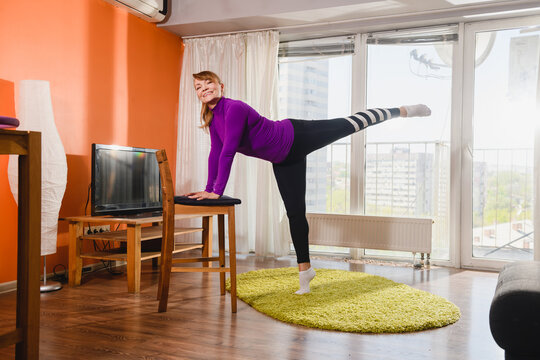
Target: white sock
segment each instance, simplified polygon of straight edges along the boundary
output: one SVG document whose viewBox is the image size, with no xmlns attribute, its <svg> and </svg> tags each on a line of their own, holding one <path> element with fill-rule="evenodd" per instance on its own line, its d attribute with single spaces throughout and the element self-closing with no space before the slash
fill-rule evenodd
<svg viewBox="0 0 540 360">
<path fill-rule="evenodd" d="M 407 117 L 423 117 L 430 116 L 431 114 L 431 109 L 427 106 L 423 104 L 418 104 L 416 105 L 407 105 L 403 106 L 407 112 Z"/>
<path fill-rule="evenodd" d="M 314 278 L 316 274 L 315 270 L 311 267 L 307 270 L 299 272 L 299 278 L 300 288 L 299 290 L 294 293 L 296 294 L 302 294 L 309 293 L 310 291 L 310 281 Z"/>
</svg>

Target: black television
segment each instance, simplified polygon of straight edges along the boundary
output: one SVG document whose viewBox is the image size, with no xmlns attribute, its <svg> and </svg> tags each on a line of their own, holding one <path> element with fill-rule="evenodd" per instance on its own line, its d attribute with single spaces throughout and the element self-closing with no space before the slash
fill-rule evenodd
<svg viewBox="0 0 540 360">
<path fill-rule="evenodd" d="M 162 210 L 161 183 L 158 165 L 155 154 L 155 149 L 99 144 L 92 144 L 91 195 L 91 216 L 110 215 L 122 216 L 143 215 L 158 215 Z"/>
</svg>

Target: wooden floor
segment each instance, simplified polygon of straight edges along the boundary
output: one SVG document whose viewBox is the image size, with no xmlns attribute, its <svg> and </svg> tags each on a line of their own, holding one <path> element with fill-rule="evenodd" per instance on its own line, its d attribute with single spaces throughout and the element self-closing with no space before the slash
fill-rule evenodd
<svg viewBox="0 0 540 360">
<path fill-rule="evenodd" d="M 153 270 L 150 262 L 144 262 L 140 295 L 127 294 L 126 275 L 115 276 L 103 271 L 83 276 L 82 286 L 74 288 L 65 287 L 60 291 L 41 294 L 40 359 L 286 359 L 457 359 L 504 359 L 504 353 L 494 342 L 489 329 L 488 314 L 497 279 L 497 273 L 469 271 L 445 268 L 433 268 L 429 270 L 416 270 L 405 267 L 351 264 L 333 260 L 312 260 L 313 267 L 345 269 L 379 275 L 445 297 L 460 307 L 463 317 L 456 323 L 444 328 L 414 333 L 389 335 L 358 334 L 319 330 L 282 323 L 258 312 L 239 300 L 237 314 L 230 314 L 230 296 L 219 296 L 219 276 L 215 274 L 185 273 L 173 274 L 168 312 L 157 314 L 157 271 Z M 293 258 L 263 259 L 252 256 L 238 256 L 238 272 L 267 268 L 295 266 Z M 0 294 L 0 332 L 15 325 L 15 292 Z M 0 349 L 0 359 L 14 359 L 14 346 Z"/>
</svg>

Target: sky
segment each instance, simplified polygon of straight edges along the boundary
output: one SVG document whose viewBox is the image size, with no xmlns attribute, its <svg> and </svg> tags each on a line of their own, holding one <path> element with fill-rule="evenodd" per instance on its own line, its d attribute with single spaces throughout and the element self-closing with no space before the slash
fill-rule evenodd
<svg viewBox="0 0 540 360">
<path fill-rule="evenodd" d="M 474 148 L 533 147 L 535 119 L 540 121 L 535 115 L 536 91 L 538 84 L 538 65 L 540 42 L 540 31 L 521 33 L 519 29 L 497 31 L 494 44 L 485 60 L 475 68 L 474 133 Z M 445 64 L 434 45 L 368 45 L 368 64 L 367 107 L 395 107 L 406 104 L 424 103 L 432 108 L 432 116 L 428 118 L 396 119 L 367 129 L 367 142 L 450 141 L 451 91 L 451 67 L 431 69 L 410 57 L 413 51 L 436 64 Z M 329 118 L 347 115 L 350 110 L 351 55 L 330 59 L 329 74 Z M 445 52 L 451 54 L 452 44 L 443 45 Z"/>
</svg>

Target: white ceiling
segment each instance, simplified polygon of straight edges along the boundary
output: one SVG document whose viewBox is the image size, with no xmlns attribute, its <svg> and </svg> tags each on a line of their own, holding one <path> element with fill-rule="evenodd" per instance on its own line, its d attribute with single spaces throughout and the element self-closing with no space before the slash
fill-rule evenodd
<svg viewBox="0 0 540 360">
<path fill-rule="evenodd" d="M 540 0 L 363 0 L 170 0 L 170 13 L 166 21 L 157 25 L 182 37 L 202 36 L 243 31 L 249 31 L 265 29 L 276 29 L 280 31 L 282 40 L 302 39 L 411 27 L 471 21 L 463 16 L 520 9 L 538 9 L 514 14 L 518 16 L 533 14 L 540 14 Z M 515 15 L 495 15 L 488 18 L 506 17 Z M 481 17 L 474 20 L 485 19 Z"/>
</svg>

